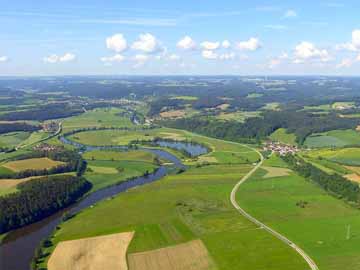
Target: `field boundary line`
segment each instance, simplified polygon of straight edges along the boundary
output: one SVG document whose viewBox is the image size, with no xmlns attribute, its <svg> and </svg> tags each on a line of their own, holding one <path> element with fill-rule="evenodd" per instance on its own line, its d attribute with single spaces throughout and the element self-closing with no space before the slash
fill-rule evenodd
<svg viewBox="0 0 360 270">
<path fill-rule="evenodd" d="M 256 166 L 244 176 L 236 184 L 233 188 L 230 195 L 230 201 L 233 206 L 239 213 L 252 222 L 260 228 L 265 230 L 289 246 L 295 250 L 298 254 L 302 256 L 309 266 L 311 270 L 320 270 L 316 264 L 307 253 L 294 243 L 287 238 L 271 228 L 258 220 L 245 211 L 244 209 L 240 207 L 236 200 L 236 194 L 240 186 L 248 180 L 261 166 L 264 160 L 264 158 L 261 152 L 247 145 L 241 144 L 244 146 L 256 152 L 260 156 L 260 160 Z"/>
</svg>

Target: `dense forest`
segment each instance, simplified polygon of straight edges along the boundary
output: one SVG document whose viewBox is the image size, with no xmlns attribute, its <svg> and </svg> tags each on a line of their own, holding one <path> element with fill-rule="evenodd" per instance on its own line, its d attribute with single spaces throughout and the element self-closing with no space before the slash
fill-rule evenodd
<svg viewBox="0 0 360 270">
<path fill-rule="evenodd" d="M 24 131 L 31 132 L 42 129 L 41 128 L 41 126 L 37 126 L 28 124 L 23 122 L 24 123 L 18 122 L 14 122 L 16 123 L 1 123 L 0 126 L 0 134 L 9 133 L 9 132 Z"/>
<path fill-rule="evenodd" d="M 75 107 L 61 103 L 56 104 L 50 104 L 38 107 L 33 109 L 22 111 L 17 111 L 6 113 L 0 115 L 0 120 L 5 121 L 30 120 L 42 121 L 50 119 L 64 118 L 79 114 L 83 112 L 82 108 L 78 106 Z"/>
<path fill-rule="evenodd" d="M 336 129 L 354 129 L 358 123 L 357 119 L 345 118 L 338 117 L 335 113 L 330 113 L 326 115 L 316 115 L 303 111 L 287 110 L 289 111 L 271 111 L 263 112 L 261 117 L 247 119 L 244 123 L 232 121 L 225 121 L 219 120 L 209 117 L 196 117 L 162 121 L 159 123 L 165 126 L 193 131 L 201 134 L 218 138 L 236 141 L 257 141 L 266 137 L 279 128 L 287 128 L 288 132 L 295 133 L 298 144 L 303 144 L 307 136 L 313 133 L 323 132 Z"/>
<path fill-rule="evenodd" d="M 282 158 L 289 164 L 291 168 L 302 176 L 306 178 L 311 180 L 319 185 L 324 189 L 330 193 L 340 198 L 358 205 L 360 202 L 360 188 L 358 184 L 348 180 L 340 175 L 336 174 L 328 174 L 320 169 L 305 161 L 297 157 L 291 155 L 287 155 Z"/>
<path fill-rule="evenodd" d="M 35 179 L 18 185 L 19 192 L 0 197 L 0 234 L 4 233 L 10 230 L 15 229 L 40 220 L 73 203 L 87 192 L 91 188 L 91 184 L 84 178 L 71 176 L 58 176 L 54 177 L 49 177 L 46 179 Z"/>
</svg>

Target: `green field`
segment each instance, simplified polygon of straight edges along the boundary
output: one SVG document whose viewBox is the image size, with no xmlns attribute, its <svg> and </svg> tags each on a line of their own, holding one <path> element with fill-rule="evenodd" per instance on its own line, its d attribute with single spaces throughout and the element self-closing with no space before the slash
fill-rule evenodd
<svg viewBox="0 0 360 270">
<path fill-rule="evenodd" d="M 11 148 L 15 147 L 21 143 L 25 140 L 30 136 L 30 133 L 28 132 L 10 132 L 12 133 L 8 133 L 0 135 L 0 147 L 6 147 Z"/>
<path fill-rule="evenodd" d="M 305 146 L 312 147 L 341 147 L 349 145 L 360 145 L 360 135 L 358 131 L 347 129 L 349 130 L 335 130 L 327 132 L 316 134 L 312 134 L 311 136 L 307 137 L 304 143 Z"/>
<path fill-rule="evenodd" d="M 307 154 L 311 157 L 314 158 L 322 157 L 321 158 L 347 165 L 354 166 L 360 166 L 360 148 L 345 148 L 341 149 L 324 149 L 312 151 Z"/>
<path fill-rule="evenodd" d="M 347 270 L 359 269 L 359 253 L 360 238 L 357 231 L 360 226 L 360 216 L 358 210 L 331 196 L 317 186 L 294 174 L 287 176 L 265 179 L 260 176 L 264 173 L 260 171 L 240 188 L 237 198 L 240 205 L 244 207 L 247 211 L 261 221 L 277 230 L 304 249 L 314 260 L 318 264 L 319 269 L 334 270 L 342 269 Z M 308 202 L 304 208 L 297 206 L 298 201 L 304 201 Z M 350 224 L 351 228 L 350 239 L 347 239 L 347 229 Z"/>
<path fill-rule="evenodd" d="M 156 155 L 153 154 L 149 152 L 141 151 L 127 151 L 123 152 L 119 151 L 109 151 L 93 150 L 95 151 L 85 152 L 83 155 L 84 158 L 88 160 L 99 160 L 124 161 L 129 160 L 147 162 L 153 162 Z"/>
<path fill-rule="evenodd" d="M 63 124 L 63 128 L 64 132 L 66 132 L 74 129 L 78 129 L 86 127 L 128 127 L 132 126 L 132 124 L 128 117 L 118 115 L 124 112 L 124 110 L 116 108 L 98 108 L 93 110 L 86 112 L 78 116 L 71 117 L 64 120 Z"/>
<path fill-rule="evenodd" d="M 201 239 L 205 244 L 219 269 L 259 269 L 276 270 L 280 269 L 299 270 L 305 269 L 306 265 L 302 258 L 291 249 L 265 231 L 261 230 L 239 214 L 231 205 L 229 199 L 230 192 L 237 181 L 251 169 L 252 165 L 240 164 L 227 164 L 232 151 L 240 157 L 251 157 L 259 159 L 255 152 L 239 144 L 213 139 L 183 131 L 167 129 L 160 130 L 167 135 L 171 133 L 206 144 L 214 151 L 212 154 L 218 157 L 220 164 L 201 167 L 193 166 L 184 173 L 176 175 L 170 175 L 159 181 L 130 190 L 117 196 L 113 199 L 99 203 L 92 208 L 86 209 L 73 218 L 61 225 L 61 229 L 56 232 L 54 240 L 55 244 L 60 241 L 133 230 L 136 232 L 129 249 L 129 253 L 145 251 L 185 242 L 194 239 Z M 89 161 L 89 166 L 114 166 L 111 161 Z"/>
<path fill-rule="evenodd" d="M 274 141 L 278 141 L 283 143 L 292 145 L 296 145 L 296 138 L 295 134 L 291 133 L 287 133 L 286 129 L 282 128 L 280 128 L 278 129 L 270 135 L 270 139 Z"/>
</svg>

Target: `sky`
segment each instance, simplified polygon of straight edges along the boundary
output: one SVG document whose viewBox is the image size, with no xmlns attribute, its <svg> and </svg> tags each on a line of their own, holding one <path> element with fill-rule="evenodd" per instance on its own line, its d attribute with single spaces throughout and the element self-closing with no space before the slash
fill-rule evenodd
<svg viewBox="0 0 360 270">
<path fill-rule="evenodd" d="M 107 75 L 282 75 L 341 75 L 358 76 L 360 71 L 360 0 L 340 1 L 323 0 L 312 1 L 250 1 L 230 0 L 216 1 L 194 0 L 171 1 L 85 0 L 68 1 L 18 0 L 8 1 L 0 0 L 0 76 Z"/>
</svg>

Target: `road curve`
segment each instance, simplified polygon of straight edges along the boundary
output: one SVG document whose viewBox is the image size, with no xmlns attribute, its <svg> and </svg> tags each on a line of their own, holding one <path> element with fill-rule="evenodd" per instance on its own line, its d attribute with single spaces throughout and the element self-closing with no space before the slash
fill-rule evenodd
<svg viewBox="0 0 360 270">
<path fill-rule="evenodd" d="M 285 237 L 268 226 L 264 224 L 249 214 L 243 209 L 240 207 L 236 201 L 236 193 L 241 185 L 253 175 L 258 168 L 260 168 L 264 160 L 263 155 L 257 150 L 250 147 L 246 145 L 242 145 L 258 153 L 260 157 L 260 162 L 237 183 L 231 191 L 230 200 L 235 209 L 237 209 L 239 213 L 252 222 L 259 226 L 260 228 L 265 230 L 283 242 L 295 250 L 298 254 L 302 256 L 303 258 L 308 264 L 311 270 L 319 270 L 319 269 L 315 262 L 298 246 Z"/>
</svg>

